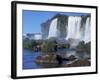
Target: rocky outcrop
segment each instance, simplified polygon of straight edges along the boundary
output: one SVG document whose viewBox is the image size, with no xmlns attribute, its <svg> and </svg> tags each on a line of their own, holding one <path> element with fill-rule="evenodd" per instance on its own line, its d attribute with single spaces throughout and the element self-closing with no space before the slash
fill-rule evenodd
<svg viewBox="0 0 100 80">
<path fill-rule="evenodd" d="M 41 29 L 42 35 L 42 39 L 46 39 L 48 37 L 49 31 L 51 20 L 49 20 L 41 24 Z"/>
<path fill-rule="evenodd" d="M 64 15 L 59 15 L 59 13 L 57 17 L 58 19 L 57 25 L 58 33 L 58 37 L 63 38 L 65 38 L 67 34 L 66 30 L 67 31 L 68 20 L 68 16 Z"/>
<path fill-rule="evenodd" d="M 61 64 L 59 64 L 59 62 L 57 60 L 57 55 L 53 55 L 55 54 L 51 55 L 48 54 L 43 56 L 38 56 L 35 62 L 38 64 L 39 64 L 45 67 L 51 67 L 51 66 L 54 67 L 75 67 L 86 66 L 90 66 L 91 65 L 90 60 L 91 59 L 79 59 L 74 56 L 75 55 L 68 56 L 70 57 L 62 58 L 62 60 L 63 60 Z M 66 62 L 65 63 L 65 61 L 66 61 Z M 63 62 L 64 62 L 64 63 L 63 64 Z M 48 66 L 48 65 L 49 65 L 50 66 Z"/>
<path fill-rule="evenodd" d="M 78 52 L 82 52 L 82 51 L 86 52 L 90 54 L 91 50 L 91 42 L 86 43 L 83 41 L 79 42 L 79 43 L 76 48 L 77 53 Z"/>
<path fill-rule="evenodd" d="M 68 57 L 69 61 L 74 61 L 72 60 L 78 59 L 73 55 L 71 55 Z"/>
<path fill-rule="evenodd" d="M 64 57 L 64 59 L 61 55 L 51 54 L 47 54 L 45 55 L 39 56 L 36 58 L 36 62 L 39 63 L 53 63 L 57 64 L 58 63 L 57 59 L 58 57 L 63 61 L 73 61 L 77 58 L 73 55 L 72 55 L 68 57 Z"/>
<path fill-rule="evenodd" d="M 89 60 L 88 59 L 80 60 L 76 59 L 76 60 L 69 63 L 68 64 L 64 64 L 63 66 L 68 67 L 77 67 L 86 66 L 90 66 L 91 64 Z"/>
<path fill-rule="evenodd" d="M 45 64 L 43 63 L 48 64 L 48 63 L 51 64 L 57 64 L 58 62 L 56 60 L 55 55 L 51 55 L 47 54 L 48 55 L 38 56 L 35 62 L 41 64 Z"/>
</svg>

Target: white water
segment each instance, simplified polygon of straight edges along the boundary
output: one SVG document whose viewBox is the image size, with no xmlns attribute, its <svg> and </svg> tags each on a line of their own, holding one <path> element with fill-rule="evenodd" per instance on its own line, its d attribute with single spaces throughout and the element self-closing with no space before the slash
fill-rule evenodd
<svg viewBox="0 0 100 80">
<path fill-rule="evenodd" d="M 90 25 L 91 27 L 90 22 L 90 18 L 87 18 L 85 26 L 84 36 L 84 40 L 86 44 L 87 43 L 91 40 L 91 36 L 90 38 L 91 34 L 91 30 Z"/>
<path fill-rule="evenodd" d="M 81 29 L 81 22 L 82 18 L 80 17 L 74 16 L 70 16 L 68 20 L 68 28 L 66 32 L 67 32 L 66 39 L 67 40 L 71 38 L 71 39 L 75 39 L 80 41 L 84 40 L 82 41 L 85 41 L 85 43 L 89 42 L 91 40 L 91 36 L 90 38 L 91 34 L 90 36 L 91 33 L 91 30 L 90 25 L 91 27 L 90 23 L 90 19 L 89 16 L 86 20 L 86 22 L 83 27 L 85 29 Z M 66 25 L 66 27 L 67 27 L 67 26 Z"/>
<path fill-rule="evenodd" d="M 81 19 L 81 17 L 74 16 L 70 16 L 68 19 L 68 26 L 66 40 L 68 40 L 69 38 L 76 39 L 80 39 L 81 36 L 80 33 Z"/>
<path fill-rule="evenodd" d="M 50 25 L 48 38 L 53 37 L 57 37 L 57 18 L 55 18 L 51 23 Z"/>
</svg>

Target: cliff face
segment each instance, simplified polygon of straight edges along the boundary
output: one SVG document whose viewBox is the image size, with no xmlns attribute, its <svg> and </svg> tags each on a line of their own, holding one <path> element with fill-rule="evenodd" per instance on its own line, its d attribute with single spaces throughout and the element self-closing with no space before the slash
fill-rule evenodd
<svg viewBox="0 0 100 80">
<path fill-rule="evenodd" d="M 67 34 L 66 30 L 67 31 L 68 20 L 68 16 L 62 15 L 58 15 L 57 19 L 58 18 L 57 26 L 58 32 L 58 37 L 63 38 L 65 38 Z"/>
<path fill-rule="evenodd" d="M 41 29 L 42 35 L 42 39 L 46 39 L 48 37 L 49 31 L 51 20 L 50 20 L 46 21 L 46 22 L 41 24 Z"/>
</svg>

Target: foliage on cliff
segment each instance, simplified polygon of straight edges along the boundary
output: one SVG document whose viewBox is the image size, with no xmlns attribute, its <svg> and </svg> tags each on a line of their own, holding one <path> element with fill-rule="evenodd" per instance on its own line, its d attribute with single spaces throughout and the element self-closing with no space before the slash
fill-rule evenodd
<svg viewBox="0 0 100 80">
<path fill-rule="evenodd" d="M 55 40 L 48 40 L 44 42 L 43 43 L 41 46 L 41 51 L 45 52 L 49 52 L 56 51 L 57 47 L 57 44 Z"/>
<path fill-rule="evenodd" d="M 77 51 L 82 51 L 83 50 L 89 53 L 90 53 L 91 49 L 91 42 L 86 43 L 83 41 L 81 41 L 77 47 L 76 46 Z"/>
</svg>

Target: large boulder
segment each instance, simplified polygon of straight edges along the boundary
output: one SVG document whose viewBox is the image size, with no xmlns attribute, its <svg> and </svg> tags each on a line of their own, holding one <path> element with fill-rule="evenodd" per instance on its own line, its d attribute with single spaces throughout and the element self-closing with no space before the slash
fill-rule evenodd
<svg viewBox="0 0 100 80">
<path fill-rule="evenodd" d="M 55 55 L 51 55 L 50 53 L 50 55 L 48 54 L 46 55 L 39 56 L 37 57 L 35 62 L 37 63 L 44 64 L 44 63 L 48 64 L 52 64 L 57 63 L 55 64 L 59 63 L 56 61 Z"/>
<path fill-rule="evenodd" d="M 76 59 L 78 60 L 73 61 L 68 64 L 63 65 L 66 67 L 77 67 L 86 66 L 90 66 L 91 65 L 90 61 L 86 59 L 84 60 L 80 60 Z"/>
<path fill-rule="evenodd" d="M 68 57 L 69 61 L 72 61 L 76 59 L 77 58 L 73 55 L 71 55 Z"/>
</svg>

